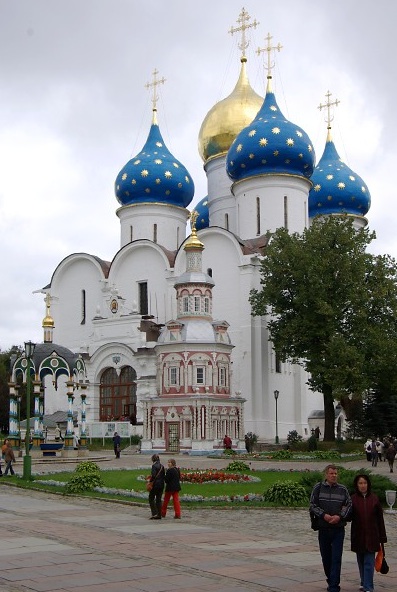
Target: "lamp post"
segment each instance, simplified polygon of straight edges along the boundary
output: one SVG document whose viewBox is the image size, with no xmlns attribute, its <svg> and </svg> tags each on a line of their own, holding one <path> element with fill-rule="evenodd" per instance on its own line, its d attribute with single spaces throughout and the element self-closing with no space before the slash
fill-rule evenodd
<svg viewBox="0 0 397 592">
<path fill-rule="evenodd" d="M 17 404 L 17 408 L 18 428 L 18 436 L 19 446 L 18 444 L 19 450 L 19 456 L 22 456 L 21 447 L 21 430 L 20 419 L 21 401 L 22 397 L 19 391 L 19 385 L 16 385 L 15 389 L 16 389 L 17 394 L 16 398 Z"/>
<path fill-rule="evenodd" d="M 279 392 L 278 390 L 274 390 L 275 406 L 275 425 L 276 429 L 275 442 L 277 444 L 279 444 L 278 427 L 278 402 Z"/>
<path fill-rule="evenodd" d="M 30 444 L 30 418 L 31 410 L 30 412 L 31 392 L 31 374 L 30 376 L 31 359 L 33 355 L 35 347 L 35 344 L 30 341 L 25 343 L 25 354 L 27 361 L 27 366 L 26 385 L 27 389 L 26 400 L 26 421 L 25 444 L 25 455 L 23 459 L 23 479 L 30 480 L 31 478 L 31 467 Z"/>
</svg>

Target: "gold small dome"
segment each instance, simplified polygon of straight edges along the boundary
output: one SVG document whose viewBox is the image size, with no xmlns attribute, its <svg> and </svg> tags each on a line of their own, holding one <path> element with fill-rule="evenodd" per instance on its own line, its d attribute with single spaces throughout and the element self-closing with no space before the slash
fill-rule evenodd
<svg viewBox="0 0 397 592">
<path fill-rule="evenodd" d="M 199 153 L 204 162 L 213 157 L 226 154 L 235 138 L 241 130 L 253 121 L 263 103 L 264 99 L 255 92 L 250 85 L 246 72 L 246 59 L 244 56 L 241 60 L 241 69 L 239 78 L 233 91 L 229 96 L 215 104 L 213 108 L 208 112 L 201 126 L 199 134 Z"/>
<path fill-rule="evenodd" d="M 42 327 L 45 328 L 54 328 L 54 321 L 52 317 L 50 316 L 45 316 L 42 322 Z"/>
</svg>

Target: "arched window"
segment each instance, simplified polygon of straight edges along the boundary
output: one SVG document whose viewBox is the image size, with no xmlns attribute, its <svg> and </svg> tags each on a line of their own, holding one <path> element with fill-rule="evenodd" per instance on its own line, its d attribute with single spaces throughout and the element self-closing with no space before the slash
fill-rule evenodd
<svg viewBox="0 0 397 592">
<path fill-rule="evenodd" d="M 100 421 L 105 421 L 127 419 L 134 425 L 136 425 L 136 371 L 131 367 L 127 366 L 122 368 L 119 376 L 114 368 L 108 368 L 102 374 L 100 381 Z"/>
</svg>

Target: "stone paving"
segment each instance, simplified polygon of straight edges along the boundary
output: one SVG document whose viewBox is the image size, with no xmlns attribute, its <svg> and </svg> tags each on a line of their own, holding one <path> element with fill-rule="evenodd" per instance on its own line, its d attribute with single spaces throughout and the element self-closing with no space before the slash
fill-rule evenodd
<svg viewBox="0 0 397 592">
<path fill-rule="evenodd" d="M 0 481 L 0 505 L 2 530 L 0 562 L 0 592 L 164 592 L 174 590 L 188 592 L 308 592 L 327 591 L 315 534 L 310 528 L 307 510 L 244 509 L 189 510 L 183 506 L 182 520 L 172 520 L 172 508 L 164 521 L 150 521 L 148 507 L 24 491 L 6 486 L 4 479 Z M 388 575 L 375 574 L 376 591 L 397 589 L 397 514 L 384 514 L 389 542 L 385 548 L 391 569 Z M 359 582 L 355 556 L 350 551 L 349 527 L 347 527 L 342 573 L 342 592 L 358 591 Z M 150 466 L 150 458 L 142 455 L 124 455 L 116 462 L 111 455 L 99 457 L 92 457 L 104 468 L 110 466 L 131 467 Z M 222 467 L 228 462 L 220 459 L 176 457 L 181 467 Z M 33 462 L 33 472 L 49 472 L 68 466 L 72 471 L 74 464 L 55 459 L 53 463 Z M 306 466 L 274 463 L 281 470 L 298 469 Z M 386 463 L 381 463 L 374 472 L 387 473 Z M 259 461 L 255 466 L 273 468 L 272 463 Z M 356 469 L 367 464 L 363 462 L 354 464 Z M 17 473 L 22 465 L 19 461 L 16 466 Z M 319 463 L 318 468 L 323 469 L 325 463 Z"/>
</svg>

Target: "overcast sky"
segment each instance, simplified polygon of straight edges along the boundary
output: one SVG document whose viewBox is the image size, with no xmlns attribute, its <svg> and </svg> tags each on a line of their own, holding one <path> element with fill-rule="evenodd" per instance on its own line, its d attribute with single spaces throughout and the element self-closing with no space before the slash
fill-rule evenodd
<svg viewBox="0 0 397 592">
<path fill-rule="evenodd" d="M 41 322 L 45 314 L 44 295 L 32 293 L 49 283 L 55 267 L 68 254 L 84 251 L 110 261 L 119 248 L 119 220 L 114 213 L 118 206 L 114 193 L 114 180 L 121 167 L 143 147 L 151 121 L 151 94 L 145 89 L 155 67 L 167 82 L 159 88 L 158 118 L 163 138 L 174 156 L 186 166 L 195 181 L 196 192 L 192 206 L 206 195 L 206 179 L 197 147 L 198 132 L 208 110 L 233 90 L 240 70 L 239 35 L 227 33 L 237 20 L 243 6 L 260 26 L 250 29 L 247 70 L 252 87 L 263 96 L 265 87 L 263 60 L 256 53 L 257 47 L 264 47 L 267 34 L 284 47 L 275 60 L 274 86 L 278 103 L 285 116 L 306 130 L 314 145 L 318 162 L 323 152 L 326 135 L 325 113 L 318 110 L 328 90 L 340 101 L 333 122 L 333 137 L 340 156 L 368 185 L 373 203 L 367 218 L 377 237 L 370 250 L 377 253 L 388 253 L 397 258 L 397 217 L 393 175 L 397 167 L 397 121 L 396 98 L 397 62 L 395 58 L 397 7 L 396 0 L 280 0 L 276 2 L 219 0 L 0 0 L 0 247 L 2 286 L 0 293 L 0 350 L 30 340 L 42 342 Z"/>
</svg>

